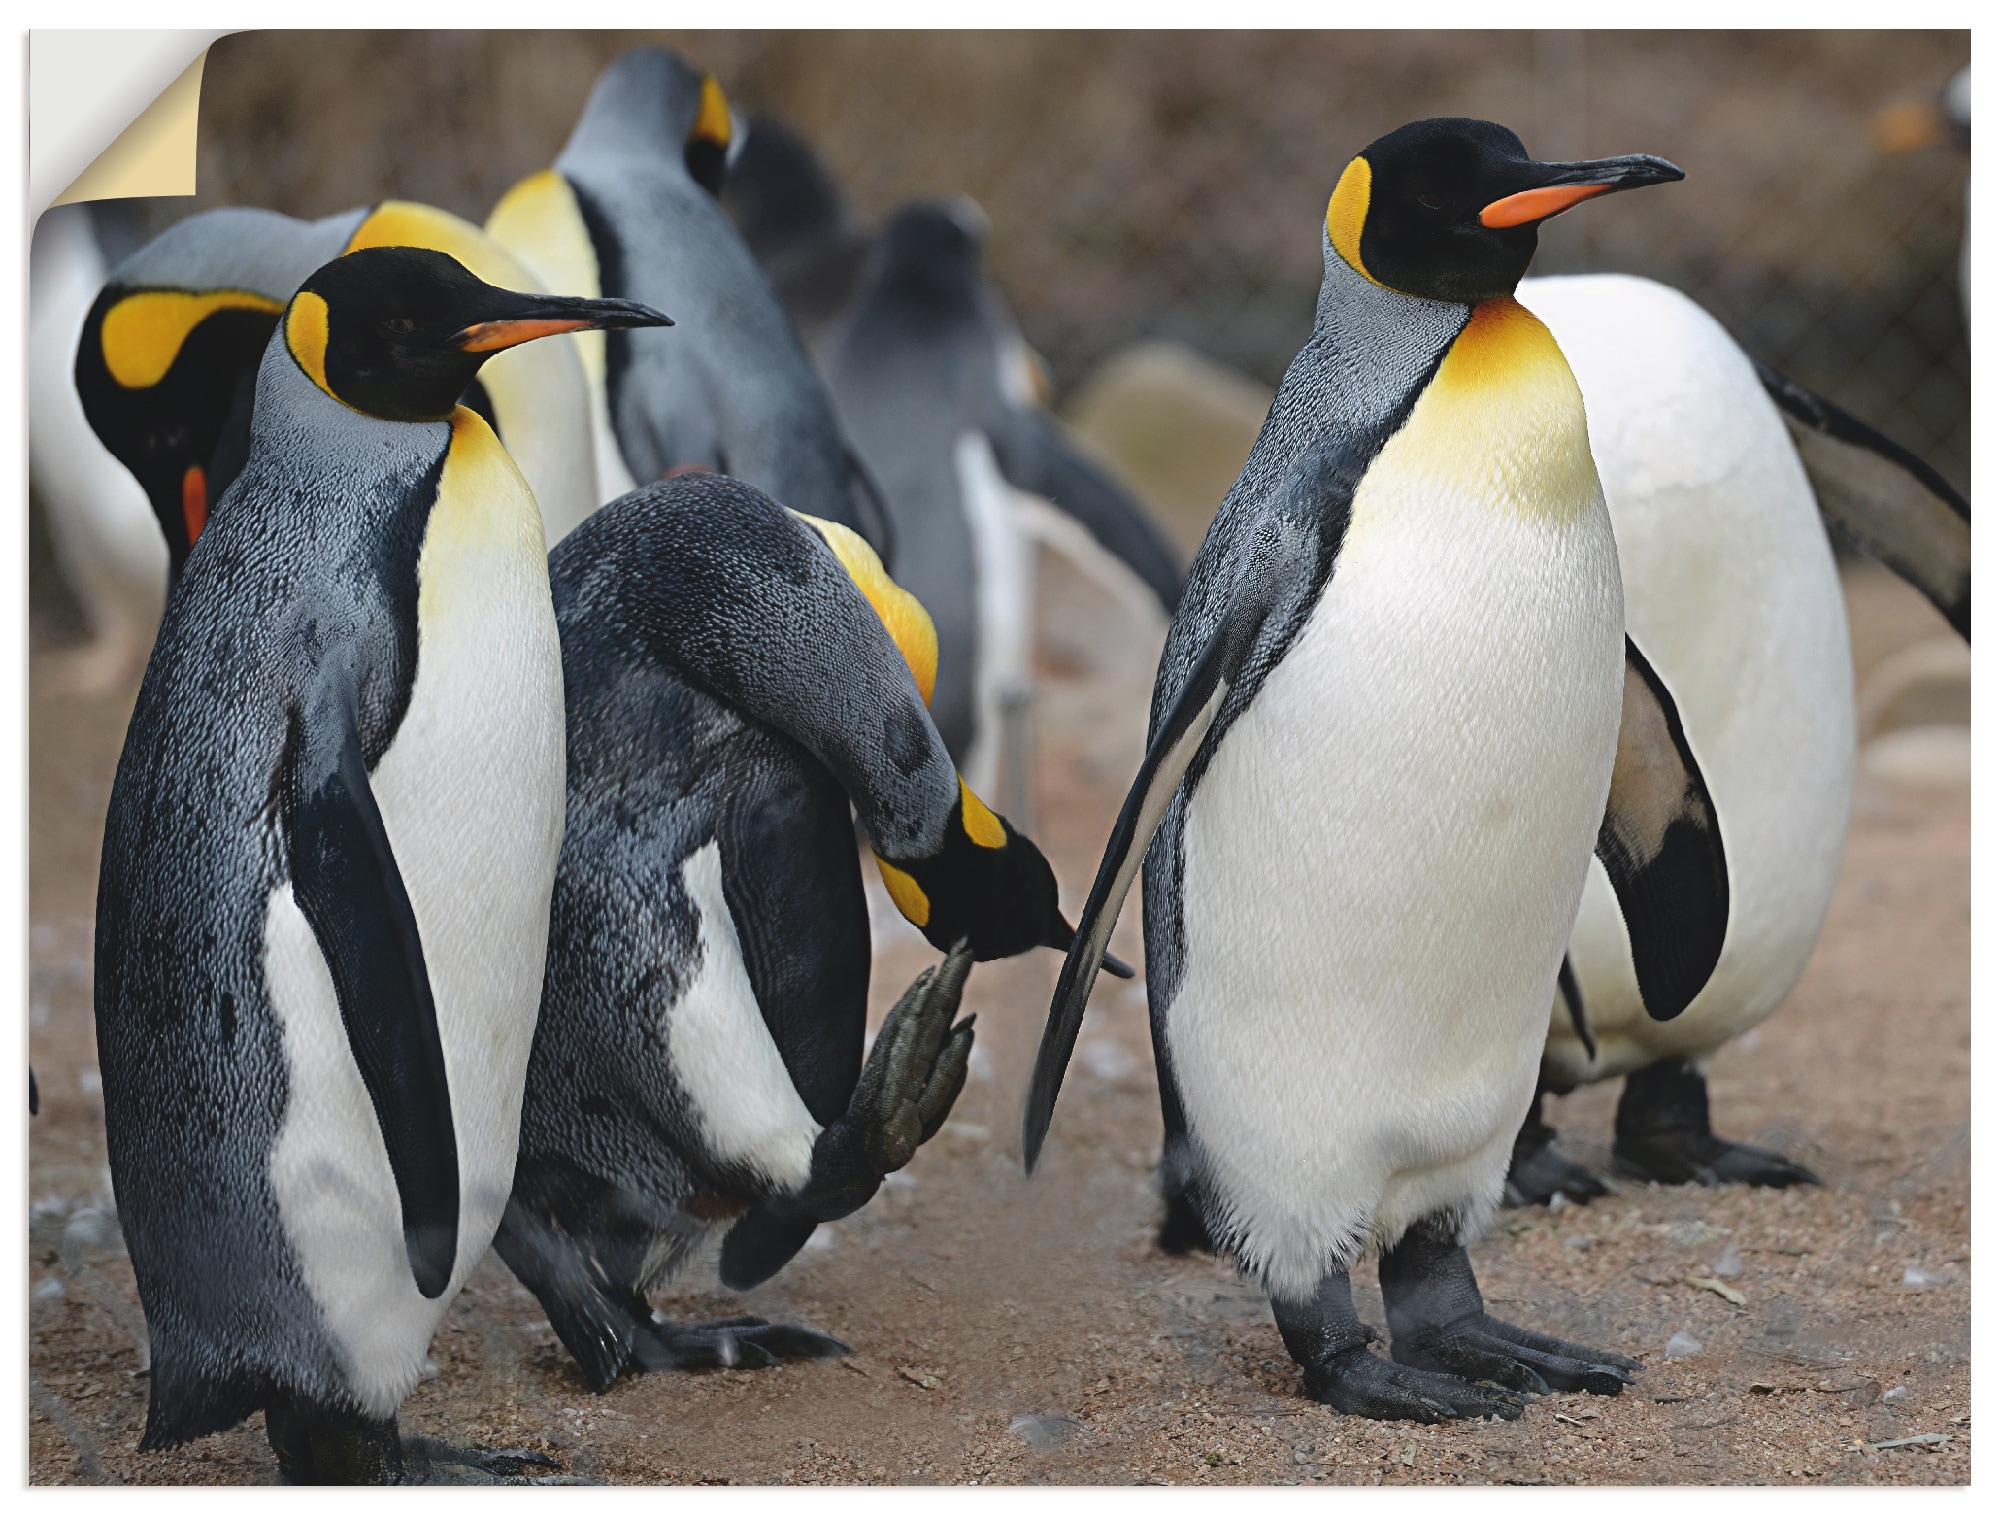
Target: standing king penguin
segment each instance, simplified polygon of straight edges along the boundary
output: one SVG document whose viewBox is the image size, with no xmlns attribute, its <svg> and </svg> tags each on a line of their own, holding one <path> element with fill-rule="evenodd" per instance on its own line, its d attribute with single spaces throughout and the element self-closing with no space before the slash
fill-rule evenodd
<svg viewBox="0 0 2000 1515">
<path fill-rule="evenodd" d="M 111 1172 L 153 1348 L 145 1449 L 164 1449 L 231 1426 L 261 1407 L 284 1477 L 293 1482 L 395 1482 L 483 1456 L 398 1440 L 395 1411 L 419 1377 L 431 1333 L 498 1226 L 514 1168 L 520 1101 L 541 991 L 549 903 L 563 824 L 563 685 L 541 519 L 526 483 L 483 419 L 457 403 L 489 356 L 532 338 L 589 327 L 666 324 L 666 317 L 628 302 L 555 299 L 494 289 L 439 252 L 392 247 L 351 253 L 315 271 L 285 308 L 259 368 L 249 450 L 227 502 L 199 538 L 170 600 L 127 735 L 107 816 L 96 920 L 95 1004 Z"/>
<path fill-rule="evenodd" d="M 1023 1121 L 1026 1161 L 1037 1161 L 1100 952 L 1143 861 L 1148 982 L 1170 1170 L 1208 1231 L 1269 1294 L 1278 1326 L 1314 1397 L 1350 1413 L 1422 1420 L 1521 1413 L 1524 1395 L 1556 1388 L 1618 1393 L 1638 1363 L 1495 1320 L 1484 1312 L 1465 1249 L 1498 1205 L 1515 1134 L 1532 1099 L 1550 1003 L 1594 845 L 1627 918 L 1647 1012 L 1669 1020 L 1702 988 L 1724 943 L 1729 891 L 1715 816 L 1667 691 L 1625 634 L 1617 557 L 1575 382 L 1549 332 L 1511 297 L 1534 252 L 1538 222 L 1597 195 L 1681 178 L 1657 157 L 1538 164 L 1510 131 L 1486 122 L 1432 119 L 1391 132 L 1346 166 L 1328 206 L 1317 322 L 1198 555 L 1156 682 L 1150 748 L 1114 830 L 1052 1006 Z M 1349 1267 L 1377 1249 L 1393 1362 L 1372 1353 L 1350 1297 Z"/>
<path fill-rule="evenodd" d="M 879 238 L 824 366 L 840 423 L 882 489 L 898 548 L 897 580 L 929 609 L 939 632 L 939 676 L 931 713 L 949 749 L 976 789 L 993 785 L 1005 749 L 1012 780 L 1023 744 L 1005 740 L 1003 723 L 1026 703 L 1033 624 L 1032 537 L 1023 524 L 1029 494 L 1061 507 L 1030 518 L 1072 523 L 1068 551 L 1107 561 L 1101 571 L 1173 614 L 1183 578 L 1171 548 L 1137 505 L 1067 439 L 1033 394 L 1031 355 L 982 265 L 983 227 L 970 203 L 917 202 L 893 215 Z"/>
<path fill-rule="evenodd" d="M 591 390 L 601 489 L 607 499 L 681 470 L 704 469 L 741 478 L 792 509 L 856 529 L 885 560 L 890 558 L 887 522 L 872 486 L 845 446 L 825 391 L 764 274 L 717 201 L 733 134 L 732 116 L 718 82 L 670 51 L 637 48 L 605 69 L 556 164 L 508 190 L 487 220 L 487 231 L 539 273 L 549 288 L 575 295 L 617 295 L 673 308 L 681 329 L 665 344 L 642 332 L 584 336 L 578 340 Z"/>
<path fill-rule="evenodd" d="M 529 1072 L 513 1196 L 496 1243 L 599 1391 L 626 1371 L 769 1362 L 845 1351 L 832 1337 L 747 1316 L 693 1325 L 655 1318 L 645 1298 L 704 1240 L 722 1232 L 722 1280 L 745 1289 L 775 1274 L 821 1223 L 851 1213 L 942 1124 L 965 1078 L 972 1023 L 951 1024 L 971 962 L 1071 943 L 1047 860 L 959 778 L 923 704 L 937 672 L 937 641 L 926 614 L 852 530 L 789 512 L 741 481 L 704 473 L 649 486 L 607 506 L 554 551 L 550 564 L 568 707 L 568 821 L 554 893 L 544 1002 Z M 949 959 L 907 993 L 862 1064 L 871 943 L 849 801 L 869 833 L 891 898 Z"/>
<path fill-rule="evenodd" d="M 93 431 L 144 487 L 166 542 L 170 579 L 176 576 L 214 507 L 244 463 L 260 361 L 282 310 L 312 271 L 344 253 L 382 246 L 415 246 L 447 253 L 487 283 L 534 293 L 542 289 L 528 269 L 474 225 L 441 210 L 411 202 L 389 201 L 309 223 L 264 210 L 226 208 L 191 217 L 170 228 L 113 269 L 89 307 L 71 357 L 76 392 Z M 578 358 L 567 343 L 544 343 L 500 354 L 469 384 L 466 400 L 492 424 L 533 490 L 550 541 L 557 540 L 600 502 L 588 430 L 588 396 Z"/>
</svg>

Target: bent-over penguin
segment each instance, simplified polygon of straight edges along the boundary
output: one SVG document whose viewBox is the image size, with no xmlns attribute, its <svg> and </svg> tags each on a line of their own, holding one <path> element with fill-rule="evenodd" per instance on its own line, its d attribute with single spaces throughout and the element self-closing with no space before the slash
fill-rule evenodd
<svg viewBox="0 0 2000 1515">
<path fill-rule="evenodd" d="M 856 529 L 894 567 L 881 504 L 842 440 L 829 400 L 761 269 L 716 201 L 734 128 L 721 86 L 673 52 L 643 47 L 624 54 L 603 71 L 556 164 L 512 187 L 487 218 L 487 232 L 537 270 L 549 288 L 576 295 L 617 295 L 671 308 L 680 327 L 669 344 L 639 332 L 580 338 L 597 431 L 601 489 L 606 500 L 680 470 L 705 469 L 739 477 L 791 508 Z"/>
<path fill-rule="evenodd" d="M 258 366 L 281 310 L 312 271 L 345 252 L 404 244 L 447 253 L 488 284 L 542 293 L 533 273 L 474 225 L 432 206 L 392 200 L 307 223 L 265 210 L 224 208 L 178 222 L 112 269 L 95 298 L 73 345 L 73 382 L 93 430 L 144 486 L 168 549 L 170 574 L 175 575 L 245 458 Z M 532 488 L 550 540 L 557 540 L 599 502 L 588 428 L 588 397 L 579 360 L 567 343 L 536 343 L 498 354 L 471 383 L 466 399 L 494 428 Z"/>
<path fill-rule="evenodd" d="M 1149 999 L 1168 1140 L 1166 1167 L 1210 1232 L 1268 1292 L 1281 1333 L 1315 1399 L 1378 1419 L 1520 1414 L 1524 1395 L 1556 1388 L 1616 1394 L 1639 1364 L 1487 1316 L 1465 1250 L 1498 1205 L 1513 1138 L 1532 1097 L 1549 1006 L 1594 845 L 1627 914 L 1648 1012 L 1670 1019 L 1700 990 L 1723 944 L 1729 893 L 1716 820 L 1666 689 L 1624 633 L 1617 560 L 1576 385 L 1548 331 L 1512 298 L 1543 220 L 1593 196 L 1682 177 L 1657 157 L 1541 164 L 1502 126 L 1438 119 L 1400 128 L 1364 150 L 1342 173 L 1323 221 L 1323 280 L 1313 336 L 1289 369 L 1259 438 L 1199 552 L 1160 667 L 1149 750 L 1114 830 L 1053 1002 L 1023 1122 L 1026 1160 L 1038 1158 L 1096 962 L 1143 859 Z M 1394 1361 L 1375 1355 L 1351 1301 L 1348 1268 L 1377 1249 Z"/>
<path fill-rule="evenodd" d="M 395 247 L 350 253 L 313 272 L 286 307 L 259 369 L 248 456 L 172 594 L 121 753 L 106 826 L 96 918 L 95 1005 L 111 1173 L 153 1348 L 145 1449 L 164 1449 L 231 1426 L 257 1409 L 289 1482 L 396 1482 L 455 1460 L 503 1472 L 520 1460 L 398 1440 L 395 1411 L 419 1377 L 431 1333 L 498 1226 L 513 1172 L 521 1092 L 539 1004 L 549 904 L 563 822 L 562 676 L 541 519 L 525 482 L 484 420 L 456 402 L 492 352 L 582 326 L 665 322 L 630 302 L 563 300 L 488 287 L 443 253 Z"/>
<path fill-rule="evenodd" d="M 1524 281 L 1519 298 L 1549 325 L 1577 377 L 1617 542 L 1630 628 L 1671 690 L 1714 800 L 1730 862 L 1731 916 L 1727 943 L 1709 983 L 1679 1018 L 1662 1024 L 1643 1012 L 1621 917 L 1602 867 L 1593 865 L 1569 948 L 1576 1005 L 1554 1004 L 1543 1062 L 1543 1092 L 1625 1076 L 1612 1149 L 1617 1171 L 1655 1181 L 1782 1185 L 1813 1180 L 1810 1170 L 1777 1152 L 1716 1137 L 1709 1120 L 1705 1066 L 1724 1043 L 1767 1019 L 1797 982 L 1815 945 L 1836 881 L 1850 816 L 1855 757 L 1853 672 L 1841 584 L 1821 520 L 1907 578 L 1969 637 L 1969 506 L 1935 471 L 1840 409 L 1752 360 L 1708 313 L 1675 289 L 1630 276 L 1596 275 Z M 1594 1173 L 1556 1153 L 1539 1094 L 1515 1146 L 1509 1201 L 1586 1200 L 1605 1189 Z"/>
<path fill-rule="evenodd" d="M 704 1239 L 722 1232 L 722 1280 L 745 1289 L 776 1273 L 817 1226 L 855 1210 L 940 1127 L 965 1077 L 972 1023 L 950 1024 L 971 962 L 1071 942 L 1044 856 L 960 780 L 923 706 L 937 667 L 929 619 L 852 530 L 788 512 L 740 480 L 693 474 L 635 492 L 600 511 L 550 557 L 568 714 L 568 821 L 554 893 L 544 1004 L 528 1078 L 513 1196 L 495 1244 L 600 1391 L 627 1369 L 766 1365 L 779 1355 L 822 1356 L 845 1349 L 820 1333 L 745 1317 L 699 1324 L 660 1321 L 645 1300 Z M 908 918 L 951 957 L 907 994 L 862 1065 L 871 944 L 849 802 L 870 834 L 888 890 Z"/>
<path fill-rule="evenodd" d="M 939 676 L 931 713 L 949 749 L 976 788 L 993 786 L 1004 749 L 1010 785 L 1019 778 L 1020 743 L 1003 741 L 1003 723 L 1024 706 L 1030 672 L 1033 618 L 1032 535 L 1021 494 L 1044 497 L 1089 532 L 1083 548 L 1170 616 L 1178 603 L 1183 576 L 1171 548 L 1138 505 L 1072 443 L 1034 396 L 1029 351 L 982 265 L 983 228 L 969 203 L 919 202 L 903 208 L 887 222 L 826 360 L 827 380 L 842 427 L 882 491 L 898 546 L 897 580 L 924 604 L 938 626 Z"/>
</svg>

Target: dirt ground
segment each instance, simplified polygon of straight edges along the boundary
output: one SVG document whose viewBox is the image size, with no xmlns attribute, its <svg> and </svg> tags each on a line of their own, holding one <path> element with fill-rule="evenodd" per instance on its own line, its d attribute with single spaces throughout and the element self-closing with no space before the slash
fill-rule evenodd
<svg viewBox="0 0 2000 1515">
<path fill-rule="evenodd" d="M 1041 1172 L 1024 1180 L 1018 1158 L 1019 1103 L 1059 962 L 1053 952 L 977 970 L 968 993 L 982 1049 L 952 1123 L 871 1206 L 823 1232 L 776 1280 L 745 1298 L 721 1290 L 709 1262 L 655 1304 L 679 1319 L 753 1312 L 831 1330 L 855 1348 L 841 1361 L 631 1379 L 593 1396 L 525 1293 L 491 1254 L 451 1309 L 431 1351 L 436 1368 L 403 1406 L 404 1429 L 550 1451 L 571 1475 L 610 1483 L 1744 1484 L 1961 1483 L 1969 1480 L 1969 807 L 1967 795 L 1867 784 L 1860 789 L 1844 871 L 1824 937 L 1803 980 L 1777 1016 L 1721 1054 L 1712 1081 L 1718 1128 L 1801 1156 L 1827 1180 L 1807 1191 L 1708 1191 L 1635 1185 L 1587 1207 L 1509 1213 L 1474 1253 L 1489 1305 L 1506 1319 L 1630 1352 L 1648 1365 L 1636 1388 L 1613 1400 L 1561 1395 L 1535 1402 L 1521 1420 L 1425 1428 L 1344 1418 L 1304 1398 L 1261 1296 L 1216 1262 L 1166 1259 L 1151 1248 L 1158 1131 L 1142 990 L 1108 982 L 1092 1012 Z M 112 1223 L 90 1018 L 91 921 L 99 831 L 131 696 L 64 698 L 39 676 L 31 716 L 32 1056 L 44 1100 L 32 1134 L 31 1473 L 36 1483 L 270 1483 L 276 1470 L 258 1421 L 171 1454 L 136 1453 L 146 1397 L 135 1290 Z M 1143 646 L 1110 673 L 1085 674 L 1075 651 L 1116 644 L 1076 603 L 1045 661 L 1037 834 L 1053 858 L 1070 910 L 1080 903 L 1138 748 L 1146 667 Z M 1850 573 L 1857 659 L 1865 667 L 1943 624 L 1884 574 Z M 1606 1157 L 1615 1085 L 1551 1104 L 1573 1152 Z M 878 957 L 876 1012 L 934 955 L 906 934 Z M 1728 1247 L 1741 1257 L 1735 1300 L 1702 1285 Z M 1382 1321 L 1367 1265 L 1356 1275 L 1363 1316 Z M 1113 947 L 1140 961 L 1134 908 Z M 1698 1354 L 1668 1358 L 1676 1332 L 1697 1339 Z"/>
</svg>

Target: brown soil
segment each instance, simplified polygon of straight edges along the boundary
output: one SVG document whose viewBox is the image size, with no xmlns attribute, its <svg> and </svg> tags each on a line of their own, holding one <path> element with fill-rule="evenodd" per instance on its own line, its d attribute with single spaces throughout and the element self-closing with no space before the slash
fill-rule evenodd
<svg viewBox="0 0 2000 1515">
<path fill-rule="evenodd" d="M 1640 1356 L 1649 1371 L 1620 1399 L 1542 1399 L 1520 1421 L 1423 1428 L 1342 1418 L 1304 1398 L 1261 1297 L 1219 1263 L 1164 1258 L 1150 1247 L 1158 1124 L 1141 996 L 1109 984 L 1091 1016 L 1041 1173 L 1022 1178 L 1016 1137 L 1021 1093 L 1058 965 L 1052 953 L 980 969 L 967 993 L 985 1053 L 950 1125 L 880 1197 L 747 1299 L 722 1292 L 707 1265 L 658 1306 L 684 1319 L 753 1311 L 834 1331 L 856 1350 L 838 1362 L 633 1379 L 593 1396 L 525 1293 L 489 1255 L 432 1345 L 437 1370 L 404 1405 L 405 1429 L 552 1451 L 572 1474 L 607 1482 L 814 1483 L 1961 1483 L 1969 1480 L 1969 808 L 1965 795 L 1862 791 L 1839 892 L 1816 957 L 1785 1008 L 1719 1058 L 1712 1085 L 1719 1126 L 1801 1156 L 1828 1182 L 1800 1192 L 1635 1187 L 1585 1208 L 1512 1213 L 1474 1256 L 1495 1314 Z M 32 1136 L 32 1366 L 31 1469 L 35 1482 L 269 1483 L 276 1471 L 257 1421 L 172 1454 L 137 1454 L 147 1388 L 130 1326 L 137 1297 L 114 1235 L 89 1227 L 107 1189 L 89 1010 L 91 916 L 99 829 L 130 697 L 84 702 L 39 687 L 31 711 L 33 1059 L 45 1101 Z M 1082 713 L 1137 708 L 1125 684 L 1053 681 L 1043 705 L 1040 825 L 1073 910 L 1087 886 L 1137 738 L 1083 739 Z M 1940 624 L 1880 575 L 1858 575 L 1850 598 L 1864 662 Z M 1604 1086 L 1559 1101 L 1551 1112 L 1578 1152 L 1603 1157 L 1616 1089 Z M 932 954 L 898 943 L 879 962 L 877 1012 Z M 1740 1304 L 1697 1285 L 1732 1243 L 1741 1257 Z M 1367 1267 L 1356 1279 L 1364 1313 L 1381 1319 Z M 1666 1358 L 1675 1331 L 1700 1340 L 1700 1355 Z M 1138 961 L 1137 925 L 1126 921 L 1114 948 Z M 1944 1441 L 1874 1450 L 1868 1445 L 1927 1435 Z M 1909 1287 L 1907 1268 L 1942 1281 Z"/>
</svg>

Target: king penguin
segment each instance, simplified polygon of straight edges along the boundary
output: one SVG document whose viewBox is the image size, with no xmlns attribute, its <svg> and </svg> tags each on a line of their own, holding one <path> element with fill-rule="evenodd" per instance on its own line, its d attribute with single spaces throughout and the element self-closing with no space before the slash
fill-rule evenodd
<svg viewBox="0 0 2000 1515">
<path fill-rule="evenodd" d="M 556 165 L 513 186 L 490 213 L 486 230 L 540 273 L 548 288 L 576 295 L 617 295 L 672 307 L 680 324 L 673 341 L 660 344 L 642 332 L 579 338 L 591 392 L 601 491 L 608 499 L 681 470 L 704 469 L 739 477 L 793 509 L 855 529 L 887 560 L 890 546 L 881 501 L 846 447 L 825 392 L 767 279 L 717 201 L 735 128 L 720 84 L 673 52 L 648 48 L 624 53 L 602 73 Z"/>
<path fill-rule="evenodd" d="M 543 291 L 529 270 L 475 226 L 447 212 L 412 202 L 388 201 L 309 223 L 262 209 L 226 208 L 193 216 L 173 226 L 114 268 L 95 295 L 72 347 L 75 391 L 94 433 L 144 488 L 167 546 L 169 576 L 177 575 L 209 515 L 244 462 L 259 364 L 280 313 L 305 279 L 333 257 L 367 248 L 405 244 L 447 253 L 486 282 L 534 293 Z M 579 360 L 567 343 L 542 343 L 497 355 L 470 384 L 466 400 L 492 424 L 533 489 L 550 540 L 558 540 L 599 502 L 589 438 L 588 397 Z"/>
<path fill-rule="evenodd" d="M 1071 943 L 1047 860 L 960 778 L 923 705 L 937 673 L 937 639 L 925 613 L 853 530 L 790 512 L 740 480 L 699 473 L 649 486 L 605 507 L 552 553 L 550 571 L 562 645 L 568 736 L 567 826 L 554 891 L 543 1007 L 529 1070 L 513 1192 L 496 1245 L 599 1391 L 628 1370 L 767 1365 L 780 1356 L 829 1356 L 846 1348 L 818 1332 L 750 1317 L 686 1324 L 656 1318 L 645 1299 L 703 1242 L 720 1235 L 722 1281 L 745 1289 L 775 1274 L 822 1224 L 854 1211 L 941 1126 L 965 1078 L 972 1023 L 951 1024 L 971 962 Z M 911 987 L 862 1063 L 871 942 L 849 803 L 870 835 L 890 897 L 948 958 Z"/>
<path fill-rule="evenodd" d="M 1077 449 L 1035 397 L 1032 356 L 983 266 L 983 219 L 969 202 L 918 202 L 899 211 L 885 226 L 826 359 L 826 375 L 841 425 L 882 490 L 898 546 L 897 579 L 932 613 L 939 637 L 939 679 L 931 711 L 949 749 L 975 787 L 991 791 L 1004 764 L 1010 782 L 1022 778 L 1023 744 L 1004 728 L 1025 709 L 1032 660 L 1033 598 L 1032 555 L 1037 535 L 1064 531 L 1066 555 L 1086 557 L 1096 576 L 1170 616 L 1180 597 L 1182 574 L 1174 554 L 1140 506 Z"/>
<path fill-rule="evenodd" d="M 443 253 L 393 247 L 355 252 L 313 271 L 283 310 L 260 365 L 247 458 L 171 595 L 123 747 L 106 822 L 96 920 L 95 1005 L 111 1174 L 153 1349 L 145 1449 L 165 1449 L 233 1425 L 260 1408 L 283 1475 L 292 1482 L 392 1482 L 434 1475 L 449 1460 L 503 1472 L 520 1461 L 397 1438 L 396 1408 L 420 1376 L 430 1335 L 499 1223 L 512 1176 L 522 1087 L 539 1004 L 551 891 L 564 820 L 563 686 L 541 519 L 525 482 L 482 418 L 456 403 L 490 355 L 545 334 L 667 320 L 630 302 L 552 299 L 485 286 Z"/>
<path fill-rule="evenodd" d="M 1595 458 L 1617 537 L 1628 625 L 1676 696 L 1687 737 L 1712 791 L 1730 861 L 1731 914 L 1727 943 L 1709 983 L 1678 1019 L 1662 1024 L 1644 1013 L 1618 906 L 1601 865 L 1593 865 L 1568 953 L 1574 975 L 1552 1012 L 1538 1096 L 1518 1139 L 1509 1180 L 1509 1201 L 1585 1200 L 1605 1190 L 1594 1173 L 1556 1153 L 1540 1095 L 1624 1076 L 1613 1147 L 1616 1170 L 1649 1181 L 1783 1185 L 1814 1180 L 1811 1171 L 1783 1154 L 1717 1137 L 1710 1124 L 1705 1067 L 1722 1045 L 1768 1018 L 1799 979 L 1818 937 L 1836 883 L 1849 821 L 1855 761 L 1853 670 L 1840 580 L 1822 522 L 1908 579 L 1969 639 L 1970 505 L 1927 465 L 1838 407 L 1749 358 L 1714 318 L 1683 294 L 1645 279 L 1598 275 L 1524 281 L 1519 298 L 1552 329 L 1581 386 Z"/>
<path fill-rule="evenodd" d="M 1617 556 L 1575 381 L 1547 329 L 1512 298 L 1544 220 L 1596 195 L 1680 179 L 1673 165 L 1645 156 L 1556 165 L 1530 160 L 1515 134 L 1485 121 L 1429 120 L 1369 145 L 1341 174 L 1322 225 L 1323 279 L 1313 335 L 1289 369 L 1258 440 L 1199 552 L 1160 667 L 1148 752 L 1115 827 L 1052 1005 L 1024 1116 L 1024 1156 L 1037 1161 L 1103 945 L 1143 862 L 1149 999 L 1171 1169 L 1211 1234 L 1262 1287 L 1310 1395 L 1351 1414 L 1421 1420 L 1522 1413 L 1524 1394 L 1564 1388 L 1616 1394 L 1639 1364 L 1487 1315 L 1465 1249 L 1497 1207 L 1516 1130 L 1531 1101 L 1556 981 L 1593 850 L 1604 860 L 1628 924 L 1648 1014 L 1670 1020 L 1701 990 L 1723 945 L 1729 886 L 1715 815 L 1667 690 L 1625 633 Z M 1351 1301 L 1349 1267 L 1377 1250 L 1393 1360 L 1374 1354 Z"/>
</svg>

